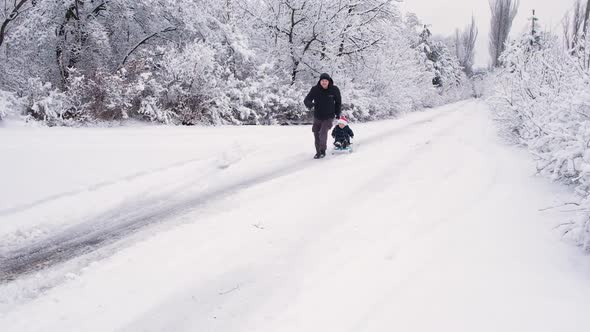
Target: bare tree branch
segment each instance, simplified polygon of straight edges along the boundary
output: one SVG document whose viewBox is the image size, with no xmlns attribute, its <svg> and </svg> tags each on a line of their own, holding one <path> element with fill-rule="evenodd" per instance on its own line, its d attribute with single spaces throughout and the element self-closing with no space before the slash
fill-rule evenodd
<svg viewBox="0 0 590 332">
<path fill-rule="evenodd" d="M 136 44 L 134 47 L 129 50 L 119 66 L 119 69 L 124 66 L 127 60 L 134 51 L 135 51 L 142 45 L 152 38 L 158 36 L 159 34 L 174 31 L 178 30 L 177 29 L 176 27 L 168 27 L 160 31 L 155 32 L 147 36 Z"/>
</svg>

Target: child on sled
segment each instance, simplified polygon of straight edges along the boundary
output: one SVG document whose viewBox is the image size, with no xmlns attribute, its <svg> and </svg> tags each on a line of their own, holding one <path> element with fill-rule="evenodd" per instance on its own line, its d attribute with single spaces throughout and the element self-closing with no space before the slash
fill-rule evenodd
<svg viewBox="0 0 590 332">
<path fill-rule="evenodd" d="M 335 140 L 334 145 L 337 149 L 347 149 L 351 144 L 351 140 L 354 136 L 352 129 L 348 125 L 348 121 L 345 116 L 341 116 L 338 121 L 332 132 L 332 136 Z"/>
</svg>

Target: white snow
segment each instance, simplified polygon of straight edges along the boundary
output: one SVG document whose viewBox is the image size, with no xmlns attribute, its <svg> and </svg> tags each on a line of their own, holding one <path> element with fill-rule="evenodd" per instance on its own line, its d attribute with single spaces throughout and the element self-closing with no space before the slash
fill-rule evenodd
<svg viewBox="0 0 590 332">
<path fill-rule="evenodd" d="M 149 215 L 168 210 L 158 222 L 96 252 L 0 286 L 0 331 L 471 331 L 586 331 L 590 306 L 590 266 L 578 249 L 561 241 L 551 228 L 568 214 L 558 209 L 543 210 L 568 200 L 569 190 L 535 176 L 527 153 L 500 143 L 485 105 L 470 100 L 398 119 L 352 126 L 358 142 L 354 153 L 313 160 L 312 134 L 309 127 L 118 128 L 114 129 L 4 128 L 0 131 L 0 173 L 3 177 L 0 196 L 0 255 L 74 226 L 87 224 L 106 213 L 122 223 L 131 212 Z M 100 228 L 109 222 L 100 221 L 93 227 Z"/>
</svg>

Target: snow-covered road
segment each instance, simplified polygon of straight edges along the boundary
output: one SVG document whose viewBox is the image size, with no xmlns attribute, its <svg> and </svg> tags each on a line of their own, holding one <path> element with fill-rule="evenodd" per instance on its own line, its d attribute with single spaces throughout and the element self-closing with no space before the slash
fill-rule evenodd
<svg viewBox="0 0 590 332">
<path fill-rule="evenodd" d="M 0 192 L 0 321 L 1 331 L 495 331 L 583 331 L 590 307 L 590 269 L 586 258 L 575 248 L 561 242 L 552 227 L 568 215 L 559 209 L 539 210 L 562 203 L 569 191 L 534 176 L 528 154 L 500 143 L 485 105 L 472 100 L 397 119 L 354 126 L 358 145 L 354 154 L 311 161 L 311 131 L 306 127 L 55 129 L 7 128 L 0 131 L 0 147 L 3 157 L 0 173 L 9 175 Z"/>
</svg>

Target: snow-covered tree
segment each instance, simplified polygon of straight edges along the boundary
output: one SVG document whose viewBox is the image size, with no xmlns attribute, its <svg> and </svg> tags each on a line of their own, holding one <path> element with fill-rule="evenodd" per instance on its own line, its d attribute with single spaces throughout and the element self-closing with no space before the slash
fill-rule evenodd
<svg viewBox="0 0 590 332">
<path fill-rule="evenodd" d="M 262 49 L 271 50 L 271 55 L 279 60 L 283 70 L 289 74 L 291 85 L 296 82 L 300 73 L 315 73 L 334 70 L 341 64 L 356 60 L 376 49 L 384 42 L 386 34 L 381 25 L 396 17 L 397 9 L 391 0 L 380 0 L 358 1 L 349 0 L 332 2 L 317 0 L 284 0 L 280 1 L 241 1 L 241 7 L 251 19 L 257 33 L 256 39 L 261 42 L 257 45 Z"/>
<path fill-rule="evenodd" d="M 506 42 L 507 42 L 514 18 L 518 12 L 519 0 L 489 0 L 491 12 L 489 48 L 490 55 L 492 62 L 492 67 L 498 67 L 500 64 L 500 57 L 504 51 Z"/>
<path fill-rule="evenodd" d="M 584 15 L 585 7 L 580 0 L 576 0 L 571 17 L 570 13 L 566 13 L 562 21 L 564 42 L 567 50 L 574 51 L 578 47 L 581 36 L 583 33 Z"/>
<path fill-rule="evenodd" d="M 459 82 L 452 69 L 457 63 L 446 50 L 432 64 L 427 64 L 417 50 L 416 15 L 403 19 L 396 0 L 343 1 L 331 2 L 316 0 L 185 0 L 171 1 L 149 0 L 55 0 L 22 2 L 5 0 L 1 20 L 4 27 L 0 49 L 0 90 L 17 94 L 27 101 L 26 115 L 53 125 L 106 121 L 118 121 L 130 118 L 176 124 L 241 124 L 296 123 L 305 121 L 309 114 L 300 101 L 322 71 L 332 73 L 345 95 L 345 105 L 358 114 L 358 120 L 368 120 L 391 115 L 400 110 L 414 109 L 442 102 L 442 96 L 431 98 L 432 88 L 423 89 L 426 75 L 444 77 L 445 89 Z"/>
<path fill-rule="evenodd" d="M 435 40 L 432 36 L 430 29 L 425 25 L 419 36 L 419 42 L 417 47 L 422 55 L 422 61 L 429 71 L 433 72 L 432 84 L 438 87 L 451 88 L 462 84 L 464 77 L 461 66 L 457 58 L 441 40 Z"/>
<path fill-rule="evenodd" d="M 462 31 L 456 30 L 454 44 L 455 50 L 455 54 L 458 59 L 460 64 L 467 76 L 472 76 L 473 72 L 473 68 L 475 55 L 475 48 L 478 35 L 478 31 L 475 20 L 475 17 L 472 17 L 471 23 Z"/>
</svg>

